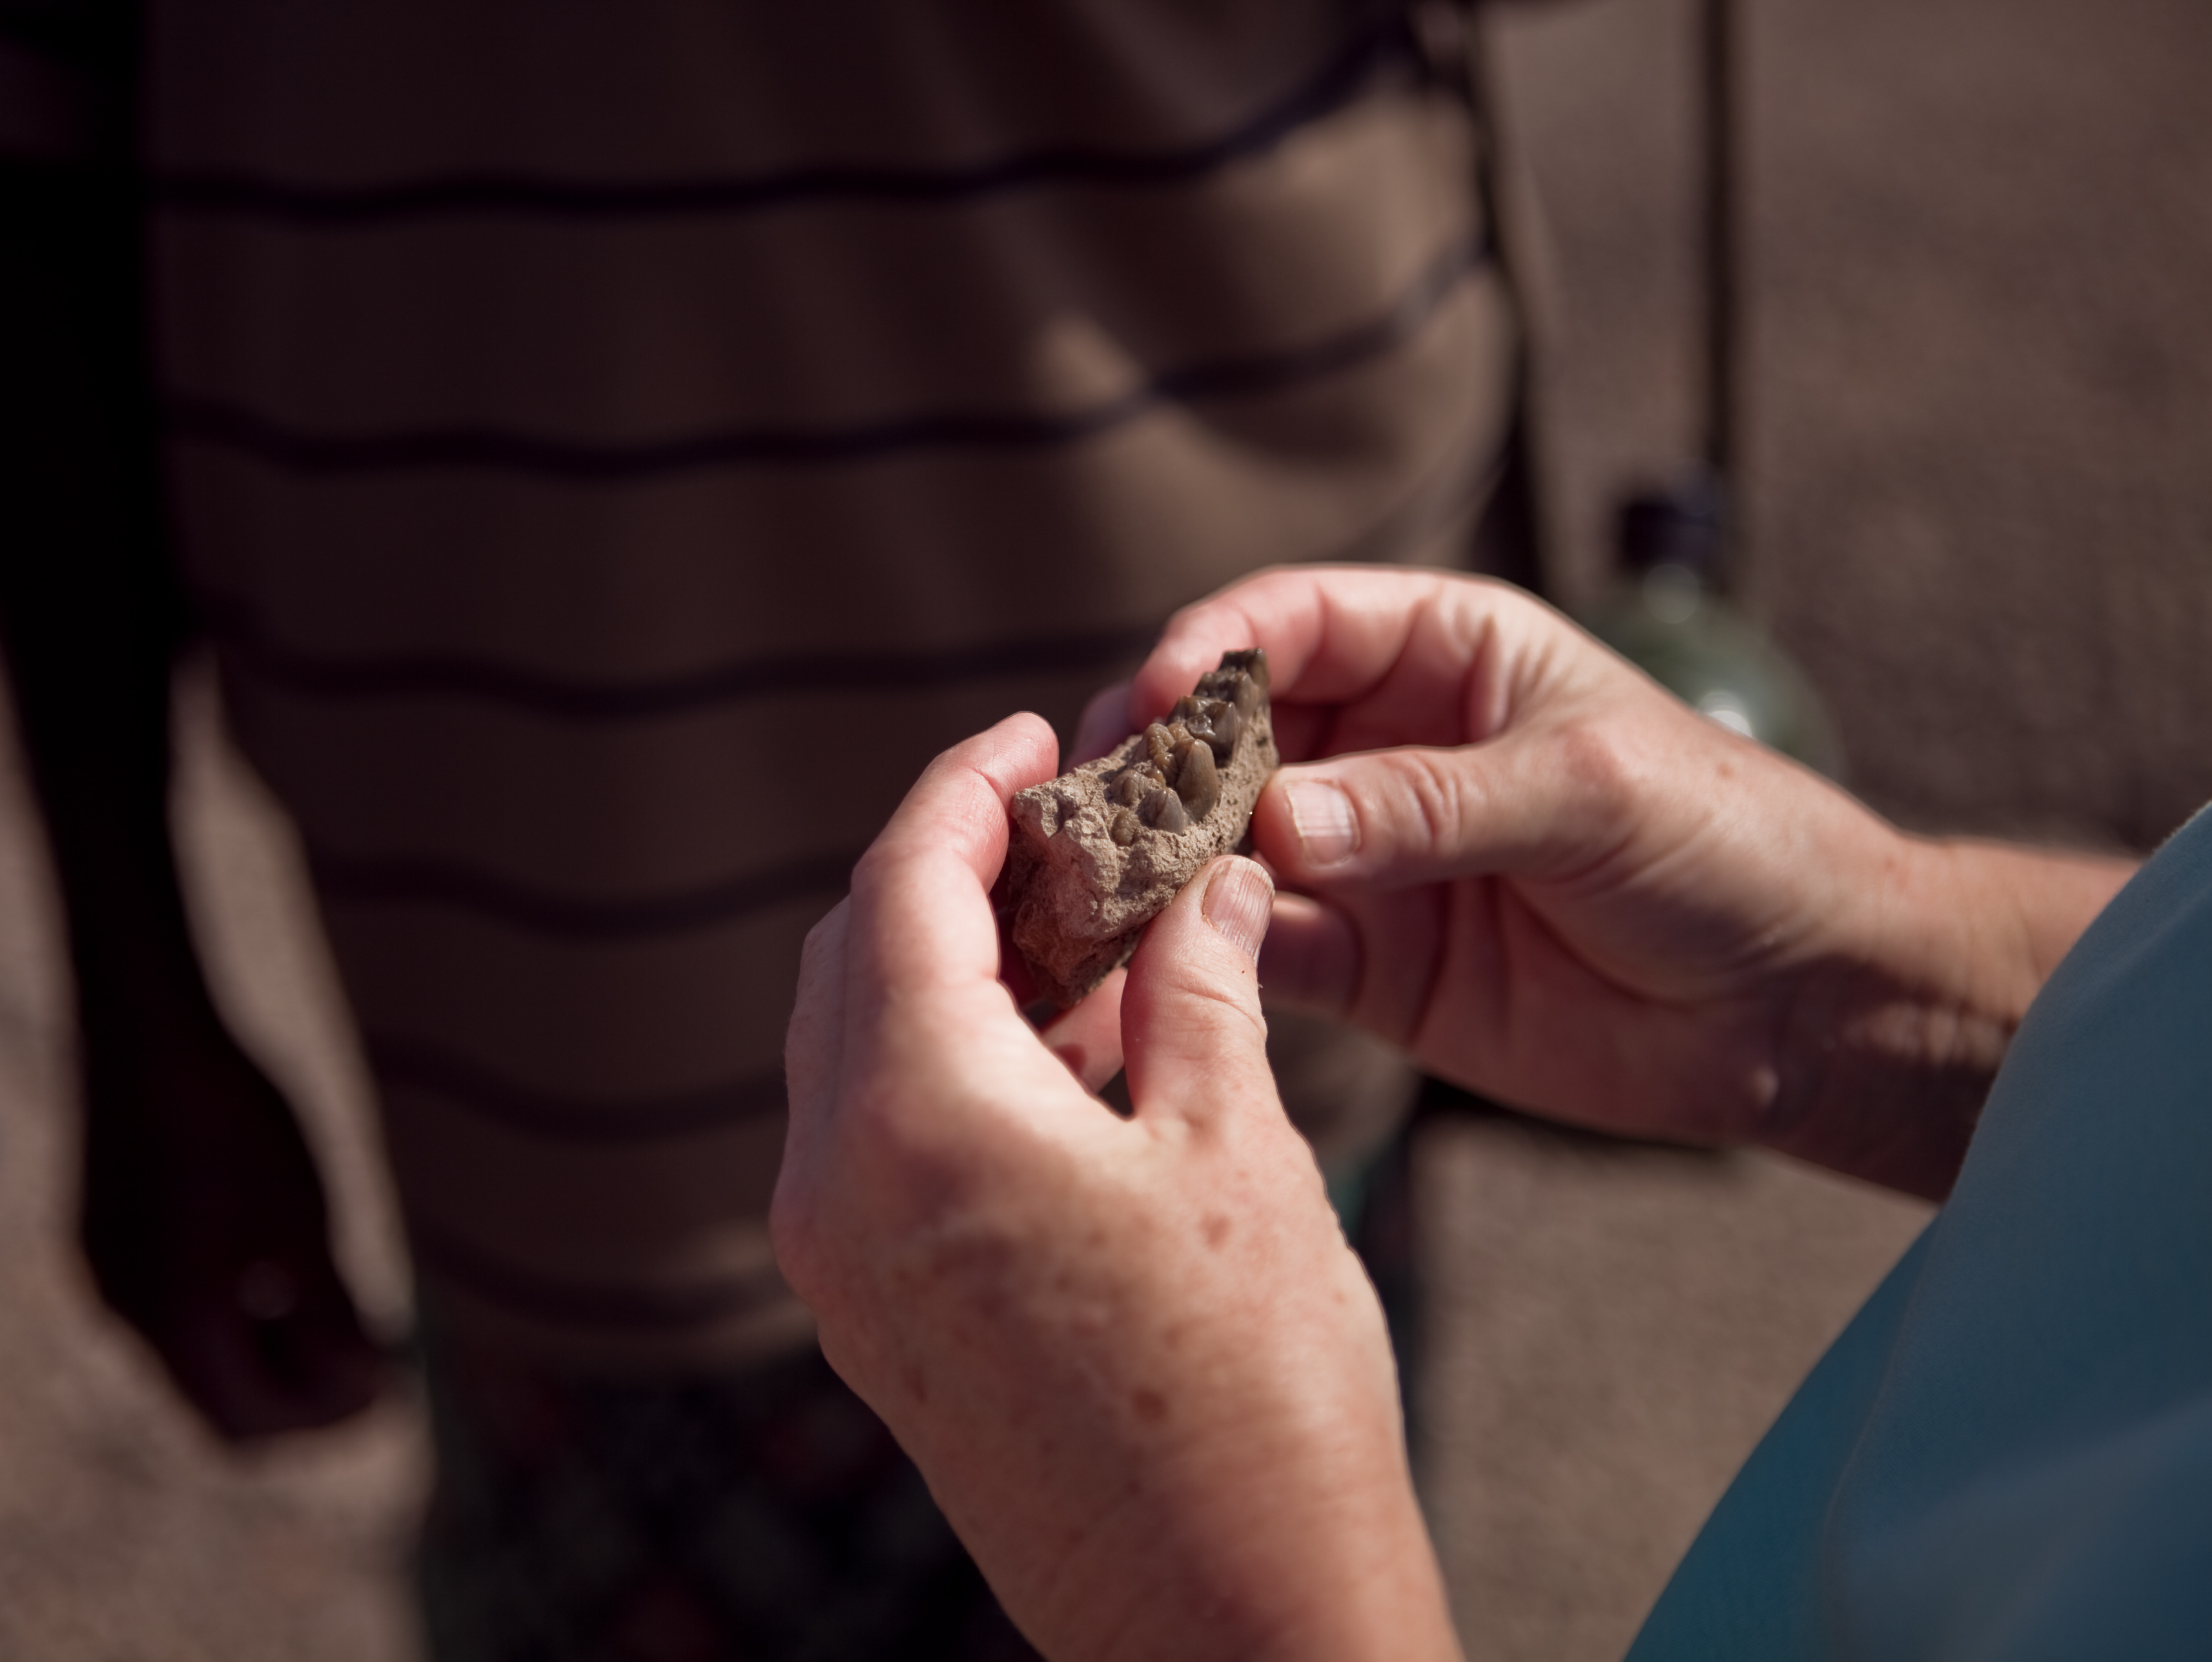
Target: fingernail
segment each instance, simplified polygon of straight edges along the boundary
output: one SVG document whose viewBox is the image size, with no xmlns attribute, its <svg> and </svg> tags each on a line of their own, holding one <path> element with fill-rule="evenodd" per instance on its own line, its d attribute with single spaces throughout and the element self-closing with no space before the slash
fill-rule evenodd
<svg viewBox="0 0 2212 1662">
<path fill-rule="evenodd" d="M 1251 861 L 1234 859 L 1218 868 L 1210 881 L 1200 908 L 1206 919 L 1231 942 L 1255 961 L 1268 926 L 1273 894 L 1273 886 L 1263 870 Z"/>
<path fill-rule="evenodd" d="M 1334 783 L 1321 780 L 1303 780 L 1287 786 L 1286 794 L 1292 821 L 1308 865 L 1322 868 L 1341 862 L 1358 849 L 1359 829 L 1347 795 Z"/>
</svg>

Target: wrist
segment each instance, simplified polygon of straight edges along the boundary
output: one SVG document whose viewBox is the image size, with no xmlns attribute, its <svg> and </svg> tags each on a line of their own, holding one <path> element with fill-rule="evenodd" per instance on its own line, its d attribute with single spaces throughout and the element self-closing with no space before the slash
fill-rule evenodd
<svg viewBox="0 0 2212 1662">
<path fill-rule="evenodd" d="M 2022 849 L 1969 839 L 1927 839 L 1889 832 L 1890 844 L 1859 889 L 1864 900 L 1838 947 L 1802 977 L 1786 1015 L 1780 1090 L 1763 1144 L 1865 1179 L 1936 1200 L 1948 1195 L 2011 1038 L 2049 974 L 2133 869 L 2132 861 Z"/>
<path fill-rule="evenodd" d="M 1101 1662 L 1161 1662 L 1161 1659 L 1236 1659 L 1237 1662 L 1463 1662 L 1434 1554 L 1408 1486 L 1401 1507 L 1363 1506 L 1340 1493 L 1304 1519 L 1272 1507 L 1247 1510 L 1219 1526 L 1242 1533 L 1242 1542 L 1225 1553 L 1207 1554 L 1211 1573 L 1194 1577 L 1192 1565 L 1149 1578 L 1144 1610 L 1113 1629 L 1106 1645 L 1085 1653 Z"/>
<path fill-rule="evenodd" d="M 1308 1527 L 1291 1549 L 1255 1562 L 1249 1577 L 1251 1641 L 1240 1653 L 1256 1662 L 1462 1662 L 1438 1566 L 1401 1461 L 1389 1482 L 1370 1473 L 1364 1492 L 1347 1483 L 1316 1501 Z M 1244 1527 L 1266 1526 L 1248 1513 Z"/>
<path fill-rule="evenodd" d="M 1235 1658 L 1240 1662 L 1460 1662 L 1461 1655 L 1433 1549 L 1415 1496 L 1396 1415 L 1346 1415 L 1339 1410 L 1287 1438 L 1249 1437 L 1220 1426 L 1174 1472 L 1160 1471 L 1147 1486 L 1167 1504 L 1133 1510 L 1072 1566 L 1070 1582 L 1108 1592 L 1114 1614 L 1068 1625 L 1107 1641 L 1095 1648 L 1070 1651 L 1103 1662 Z"/>
</svg>

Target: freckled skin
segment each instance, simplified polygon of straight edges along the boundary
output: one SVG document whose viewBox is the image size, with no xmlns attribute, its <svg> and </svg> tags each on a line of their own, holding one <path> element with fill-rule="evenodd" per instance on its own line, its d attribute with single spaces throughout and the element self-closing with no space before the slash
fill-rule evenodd
<svg viewBox="0 0 2212 1662">
<path fill-rule="evenodd" d="M 1050 736 L 1017 724 L 995 756 L 985 736 L 939 762 L 855 873 L 852 895 L 809 940 L 787 1055 L 793 1119 L 772 1218 L 780 1264 L 817 1315 L 825 1355 L 898 1435 L 1018 1623 L 1048 1655 L 1072 1662 L 1173 1662 L 1232 1657 L 1297 1662 L 1447 1662 L 1459 1655 L 1405 1464 L 1395 1379 L 1379 1305 L 1336 1224 L 1310 1150 L 1283 1115 L 1267 1066 L 1253 939 L 1236 945 L 1201 910 L 1224 870 L 1261 886 L 1253 930 L 1265 928 L 1267 880 L 1247 861 L 1217 861 L 1156 922 L 1127 972 L 1040 1036 L 998 983 L 999 944 L 987 893 L 1005 837 L 1004 793 L 1049 773 Z M 1124 1062 L 1136 1113 L 1121 1120 L 1088 1092 Z"/>
</svg>

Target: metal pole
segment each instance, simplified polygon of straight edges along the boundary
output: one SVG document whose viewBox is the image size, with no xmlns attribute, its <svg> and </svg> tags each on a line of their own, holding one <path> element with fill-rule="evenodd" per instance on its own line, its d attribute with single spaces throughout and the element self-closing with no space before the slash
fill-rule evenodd
<svg viewBox="0 0 2212 1662">
<path fill-rule="evenodd" d="M 1741 76 L 1740 0 L 1698 0 L 1699 16 L 1705 362 L 1703 460 L 1731 505 L 1741 499 L 1738 471 L 1741 458 L 1741 216 L 1738 93 Z M 1721 575 L 1724 581 L 1735 577 L 1739 550 L 1733 531 L 1725 531 Z"/>
</svg>

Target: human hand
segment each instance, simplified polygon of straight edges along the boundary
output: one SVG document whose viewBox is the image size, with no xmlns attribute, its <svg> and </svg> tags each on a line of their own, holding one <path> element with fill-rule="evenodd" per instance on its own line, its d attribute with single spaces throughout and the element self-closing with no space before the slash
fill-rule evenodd
<svg viewBox="0 0 2212 1662">
<path fill-rule="evenodd" d="M 382 1352 L 367 1334 L 331 1257 L 323 1187 L 289 1105 L 199 999 L 179 996 L 88 1013 L 80 1243 L 103 1300 L 152 1347 L 181 1394 L 218 1434 L 232 1443 L 335 1423 L 367 1408 L 388 1371 Z"/>
<path fill-rule="evenodd" d="M 1127 971 L 1040 1036 L 1006 988 L 988 891 L 1006 855 L 1008 797 L 1055 771 L 1049 728 L 1018 715 L 937 759 L 855 870 L 851 894 L 809 937 L 787 1051 L 792 1119 L 771 1220 L 780 1265 L 817 1317 L 825 1355 L 899 1437 L 1018 1624 L 1054 1659 L 1456 1657 L 1406 1465 L 1393 1368 L 1379 1305 L 1335 1224 L 1310 1152 L 1283 1117 L 1267 1066 L 1253 960 L 1268 916 L 1269 886 L 1251 861 L 1217 861 L 1157 920 Z M 1091 1093 L 1125 1056 L 1134 1115 L 1121 1120 Z"/>
<path fill-rule="evenodd" d="M 1708 1142 L 1757 1141 L 1916 1193 L 1947 1193 L 1996 1064 L 2034 989 L 2126 873 L 2125 865 L 1906 837 L 1824 780 L 1698 716 L 1540 603 L 1504 584 L 1432 572 L 1298 568 L 1255 575 L 1179 614 L 1131 687 L 1128 715 L 1148 719 L 1224 649 L 1265 647 L 1273 673 L 1275 729 L 1286 763 L 1255 812 L 1255 845 L 1283 886 L 1261 969 L 1272 998 L 1357 1021 L 1406 1048 L 1430 1069 L 1508 1103 L 1613 1132 Z"/>
</svg>

